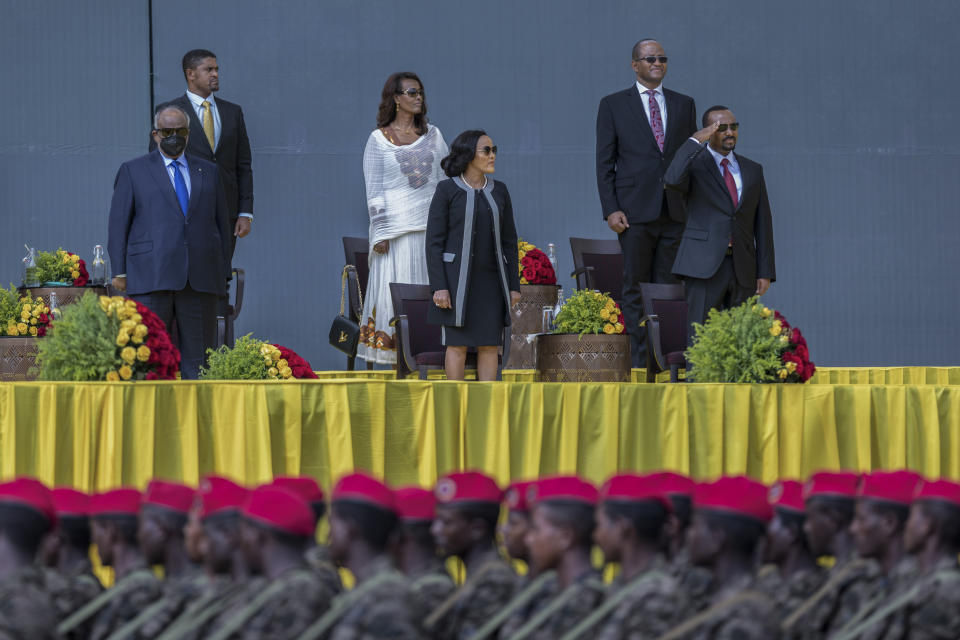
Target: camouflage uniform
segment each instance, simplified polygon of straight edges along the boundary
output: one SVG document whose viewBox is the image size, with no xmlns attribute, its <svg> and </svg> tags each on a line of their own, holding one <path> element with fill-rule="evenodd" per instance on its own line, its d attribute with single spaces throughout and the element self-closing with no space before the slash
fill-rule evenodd
<svg viewBox="0 0 960 640">
<path fill-rule="evenodd" d="M 522 626 L 507 635 L 501 633 L 501 638 L 514 638 L 526 640 L 556 640 L 586 617 L 602 602 L 605 592 L 601 574 L 595 571 L 588 571 L 561 591 L 559 583 L 555 581 L 548 588 L 553 597 L 537 598 L 537 606 L 532 610 Z"/>
<path fill-rule="evenodd" d="M 57 637 L 55 629 L 57 622 L 55 616 L 50 613 L 55 609 L 50 595 L 45 591 L 45 575 L 41 568 L 33 566 L 24 566 L 0 581 L 0 640 L 45 640 Z"/>
<path fill-rule="evenodd" d="M 331 590 L 335 594 L 339 594 L 343 589 L 339 572 L 335 564 L 331 559 L 329 549 L 326 545 L 317 544 L 308 549 L 305 556 L 308 565 L 318 574 L 321 579 Z"/>
<path fill-rule="evenodd" d="M 800 640 L 810 640 L 819 639 L 846 626 L 864 606 L 874 602 L 886 589 L 886 581 L 879 565 L 874 561 L 854 556 L 845 563 L 836 566 L 827 573 L 823 585 L 809 598 L 784 617 L 782 629 L 785 638 Z"/>
<path fill-rule="evenodd" d="M 704 610 L 709 604 L 710 598 L 714 588 L 714 576 L 709 570 L 692 564 L 687 553 L 683 550 L 672 559 L 669 565 L 669 572 L 677 580 L 680 589 L 684 594 L 692 612 Z"/>
<path fill-rule="evenodd" d="M 244 581 L 236 581 L 229 575 L 206 576 L 201 593 L 194 601 L 190 602 L 180 614 L 159 637 L 158 640 L 199 640 L 210 635 L 222 625 L 226 619 L 225 613 L 238 603 L 247 602 L 266 587 L 266 580 L 260 576 Z"/>
<path fill-rule="evenodd" d="M 455 591 L 456 585 L 441 561 L 438 559 L 433 562 L 429 568 L 417 574 L 408 577 L 411 601 L 414 608 L 414 619 L 419 621 L 423 620 Z"/>
<path fill-rule="evenodd" d="M 89 561 L 85 561 L 72 568 L 69 572 L 61 572 L 52 568 L 44 569 L 46 590 L 53 601 L 53 605 L 59 620 L 65 619 L 69 615 L 100 594 L 103 590 L 101 583 L 93 574 Z M 75 636 L 86 637 L 86 632 Z"/>
<path fill-rule="evenodd" d="M 672 575 L 663 557 L 657 557 L 645 572 L 629 580 L 620 575 L 608 587 L 607 599 L 619 596 L 623 600 L 598 624 L 593 627 L 597 640 L 627 640 L 656 637 L 668 631 L 680 621 L 680 616 L 691 613 L 686 593 L 676 576 Z"/>
<path fill-rule="evenodd" d="M 771 565 L 765 565 L 758 574 L 759 590 L 772 596 L 782 618 L 798 607 L 815 593 L 823 584 L 827 575 L 825 570 L 819 567 L 806 568 L 796 571 L 787 578 L 783 578 L 778 567 Z"/>
<path fill-rule="evenodd" d="M 418 619 L 414 618 L 413 598 L 407 579 L 395 569 L 387 556 L 380 556 L 367 566 L 358 577 L 358 584 L 354 591 L 342 594 L 339 598 L 349 598 L 349 605 L 338 620 L 329 636 L 329 640 L 375 640 L 381 638 L 395 640 L 419 640 L 424 637 Z"/>
<path fill-rule="evenodd" d="M 133 633 L 128 638 L 135 638 L 150 639 L 158 637 L 180 614 L 190 603 L 195 601 L 203 593 L 206 582 L 206 577 L 203 573 L 193 572 L 187 575 L 165 579 L 163 586 L 163 594 L 160 599 L 142 611 L 125 629 Z"/>
<path fill-rule="evenodd" d="M 508 617 L 499 630 L 499 638 L 507 639 L 512 637 L 526 622 L 529 618 L 542 608 L 546 603 L 559 594 L 560 590 L 555 574 L 551 572 L 551 577 L 547 580 L 532 599 Z M 534 580 L 528 573 L 527 575 L 518 578 L 514 594 L 515 598 L 526 590 Z M 505 606 L 510 606 L 510 602 Z"/>
<path fill-rule="evenodd" d="M 476 568 L 466 580 L 443 606 L 450 605 L 442 614 L 435 610 L 428 619 L 428 629 L 435 637 L 447 640 L 457 640 L 469 638 L 503 607 L 513 596 L 517 581 L 517 577 L 510 565 L 492 549 L 484 560 L 476 563 Z"/>
<path fill-rule="evenodd" d="M 162 587 L 160 581 L 142 561 L 132 572 L 117 582 L 108 590 L 82 607 L 81 611 L 90 606 L 89 615 L 94 616 L 89 639 L 94 640 L 102 640 L 138 615 L 140 611 L 160 597 Z"/>
<path fill-rule="evenodd" d="M 772 598 L 760 590 L 761 586 L 753 575 L 744 575 L 715 592 L 710 607 L 683 622 L 661 637 L 662 640 L 774 640 L 779 637 L 779 613 Z"/>
</svg>

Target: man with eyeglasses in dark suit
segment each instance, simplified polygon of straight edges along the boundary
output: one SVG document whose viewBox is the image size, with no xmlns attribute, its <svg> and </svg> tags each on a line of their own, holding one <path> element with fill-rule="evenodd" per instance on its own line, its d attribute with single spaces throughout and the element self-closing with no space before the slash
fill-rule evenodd
<svg viewBox="0 0 960 640">
<path fill-rule="evenodd" d="M 638 325 L 643 312 L 639 285 L 643 282 L 674 283 L 678 281 L 671 271 L 679 243 L 685 217 L 682 197 L 664 190 L 663 177 L 678 148 L 697 129 L 695 103 L 691 97 L 663 88 L 662 83 L 667 71 L 667 57 L 660 43 L 651 39 L 642 39 L 633 46 L 631 66 L 636 76 L 636 83 L 627 89 L 604 97 L 599 106 L 596 127 L 596 159 L 598 188 L 603 215 L 610 229 L 617 233 L 624 259 L 622 307 L 631 341 L 633 367 L 646 367 L 646 330 Z"/>
</svg>

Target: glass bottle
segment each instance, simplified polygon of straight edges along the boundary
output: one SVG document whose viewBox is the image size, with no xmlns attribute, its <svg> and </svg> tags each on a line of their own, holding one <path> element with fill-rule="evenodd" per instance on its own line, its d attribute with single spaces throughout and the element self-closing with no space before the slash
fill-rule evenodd
<svg viewBox="0 0 960 640">
<path fill-rule="evenodd" d="M 95 246 L 93 251 L 94 255 L 91 265 L 91 283 L 95 286 L 103 286 L 106 279 L 106 266 L 104 258 L 102 245 L 99 244 Z"/>
<path fill-rule="evenodd" d="M 547 256 L 551 264 L 558 282 L 559 282 L 559 278 L 558 261 L 555 247 L 554 243 L 548 243 L 547 248 Z"/>
<path fill-rule="evenodd" d="M 51 321 L 55 321 L 61 319 L 61 311 L 58 303 L 56 291 L 51 291 L 49 295 L 49 299 L 48 306 L 50 310 L 50 314 Z"/>
<path fill-rule="evenodd" d="M 25 287 L 40 287 L 38 268 L 36 262 L 36 253 L 35 248 L 27 246 L 28 252 L 27 256 L 23 260 L 24 267 L 23 272 L 23 283 Z"/>
</svg>

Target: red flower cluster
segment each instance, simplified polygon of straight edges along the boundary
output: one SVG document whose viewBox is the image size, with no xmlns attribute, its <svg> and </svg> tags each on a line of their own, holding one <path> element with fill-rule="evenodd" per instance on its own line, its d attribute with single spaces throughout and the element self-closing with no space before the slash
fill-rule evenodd
<svg viewBox="0 0 960 640">
<path fill-rule="evenodd" d="M 528 250 L 521 260 L 522 276 L 531 284 L 537 284 L 548 285 L 557 284 L 556 276 L 551 263 L 546 255 L 540 250 L 535 248 Z"/>
<path fill-rule="evenodd" d="M 788 321 L 776 310 L 774 314 L 775 319 L 780 321 L 783 328 L 783 334 L 789 336 L 788 344 L 782 355 L 783 364 L 794 363 L 796 369 L 787 375 L 786 382 L 806 382 L 816 372 L 816 366 L 809 358 L 809 353 L 807 343 L 799 329 L 791 326 Z"/>
<path fill-rule="evenodd" d="M 299 379 L 316 379 L 317 375 L 313 371 L 308 361 L 301 357 L 292 350 L 283 346 L 278 344 L 273 344 L 280 351 L 281 359 L 285 359 L 292 372 L 292 377 Z"/>
<path fill-rule="evenodd" d="M 46 335 L 47 329 L 50 323 L 51 319 L 50 315 L 46 313 L 41 313 L 37 319 L 37 337 L 43 337 Z"/>
<path fill-rule="evenodd" d="M 83 287 L 87 285 L 89 281 L 89 275 L 85 265 L 85 261 L 83 259 L 79 259 L 77 267 L 79 272 L 79 276 L 73 280 L 73 287 Z M 77 255 L 68 252 L 68 255 Z"/>
<path fill-rule="evenodd" d="M 137 312 L 142 316 L 142 323 L 148 327 L 148 335 L 145 341 L 146 346 L 150 349 L 150 355 L 145 365 L 150 369 L 145 376 L 145 380 L 174 380 L 179 369 L 181 356 L 177 348 L 173 345 L 163 321 L 145 305 L 138 302 L 136 304 Z"/>
</svg>

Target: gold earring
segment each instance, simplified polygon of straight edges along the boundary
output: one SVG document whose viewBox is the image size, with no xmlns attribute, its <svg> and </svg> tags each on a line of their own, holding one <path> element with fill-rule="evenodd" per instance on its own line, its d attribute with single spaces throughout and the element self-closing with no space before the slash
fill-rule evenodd
<svg viewBox="0 0 960 640">
<path fill-rule="evenodd" d="M 398 115 L 399 109 L 399 102 L 395 102 L 395 111 Z"/>
</svg>

